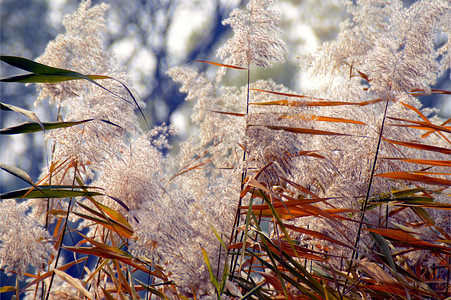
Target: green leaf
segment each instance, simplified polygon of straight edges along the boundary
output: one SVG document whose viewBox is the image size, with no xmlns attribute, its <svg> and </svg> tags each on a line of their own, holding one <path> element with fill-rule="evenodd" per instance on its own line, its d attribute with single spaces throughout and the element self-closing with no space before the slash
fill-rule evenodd
<svg viewBox="0 0 451 300">
<path fill-rule="evenodd" d="M 388 242 L 379 234 L 373 232 L 369 232 L 371 236 L 376 244 L 380 249 L 382 252 L 385 258 L 388 262 L 392 270 L 395 274 L 398 279 L 398 277 L 397 270 L 391 254 L 390 248 Z M 372 225 L 368 227 L 372 228 Z M 365 221 L 367 222 L 366 218 Z"/>
<path fill-rule="evenodd" d="M 33 121 L 39 124 L 39 126 L 43 129 L 41 130 L 45 130 L 43 125 L 42 123 L 34 112 L 9 104 L 3 103 L 0 102 L 0 109 L 3 110 L 10 111 L 14 111 L 21 114 L 26 116 L 32 120 Z"/>
<path fill-rule="evenodd" d="M 255 226 L 257 226 L 257 230 L 256 231 L 261 238 L 261 244 L 264 250 L 264 251 L 268 256 L 271 262 L 273 271 L 275 272 L 281 283 L 285 297 L 288 298 L 288 293 L 285 284 L 282 279 L 283 274 L 279 269 L 276 264 L 274 256 L 269 248 L 268 243 L 272 243 L 271 241 L 262 231 L 255 215 L 252 210 L 251 215 L 254 221 Z M 261 260 L 262 259 L 257 256 L 256 257 L 261 261 Z M 247 252 L 251 252 L 249 251 L 246 249 Z M 277 246 L 274 247 L 277 248 Z M 254 255 L 254 253 L 251 254 Z"/>
<path fill-rule="evenodd" d="M 67 198 L 83 196 L 84 197 L 88 196 L 92 196 L 103 195 L 102 193 L 90 191 L 85 191 L 73 186 L 39 186 L 38 185 L 39 189 L 30 188 L 26 188 L 4 193 L 0 195 L 0 199 L 10 199 L 17 198 L 23 199 L 40 198 Z"/>
<path fill-rule="evenodd" d="M 112 79 L 108 76 L 92 75 L 86 75 L 86 78 L 79 78 L 75 76 L 64 75 L 54 74 L 43 74 L 27 73 L 25 74 L 17 75 L 4 78 L 0 79 L 1 82 L 7 82 L 30 83 L 55 83 L 73 80 L 88 79 L 92 79 L 88 81 L 96 79 Z"/>
<path fill-rule="evenodd" d="M 13 286 L 4 286 L 0 287 L 0 293 L 15 291 L 15 287 Z"/>
<path fill-rule="evenodd" d="M 138 282 L 141 286 L 150 292 L 154 294 L 163 299 L 168 299 L 164 294 L 156 289 L 153 288 L 153 286 L 164 285 L 168 284 L 172 284 L 172 282 L 158 284 L 152 285 L 148 285 L 139 280 L 135 278 L 133 279 Z"/>
<path fill-rule="evenodd" d="M 0 168 L 5 171 L 23 180 L 33 186 L 36 187 L 36 185 L 29 175 L 24 171 L 17 167 L 8 165 L 3 163 L 0 163 Z"/>
<path fill-rule="evenodd" d="M 271 211 L 274 217 L 276 218 L 277 222 L 282 230 L 284 234 L 284 236 L 287 240 L 291 248 L 297 256 L 296 248 L 295 250 L 294 244 L 287 231 L 282 221 L 282 220 L 275 209 L 273 204 L 270 200 L 266 195 L 263 190 L 260 190 L 264 199 Z M 289 209 L 286 207 L 284 202 L 282 200 L 282 205 L 283 203 L 286 210 L 291 214 Z"/>
<path fill-rule="evenodd" d="M 144 115 L 135 98 L 128 87 L 120 81 L 112 77 L 100 75 L 86 75 L 70 70 L 52 67 L 42 64 L 33 61 L 25 58 L 14 56 L 0 56 L 0 60 L 8 64 L 23 70 L 31 72 L 31 73 L 4 78 L 0 78 L 0 82 L 11 82 L 34 83 L 54 83 L 71 80 L 86 80 L 105 90 L 119 98 L 131 104 L 131 102 L 96 82 L 97 79 L 111 79 L 121 84 L 128 92 L 144 119 L 148 126 L 148 122 Z"/>
<path fill-rule="evenodd" d="M 69 127 L 91 121 L 94 119 L 87 119 L 87 120 L 72 122 L 47 122 L 41 123 L 41 126 L 34 122 L 27 122 L 14 126 L 6 128 L 0 130 L 0 135 L 9 135 L 27 133 L 31 133 L 38 132 L 44 130 L 50 130 L 60 128 L 64 128 Z"/>
<path fill-rule="evenodd" d="M 251 197 L 248 210 L 246 214 L 246 220 L 244 234 L 243 243 L 241 251 L 241 260 L 244 261 L 245 252 L 246 248 L 246 244 L 248 239 L 249 229 L 251 217 L 251 215 L 253 212 L 252 208 L 253 200 L 253 194 L 252 197 Z"/>
<path fill-rule="evenodd" d="M 14 126 L 6 128 L 0 130 L 0 135 L 9 135 L 27 133 L 32 133 L 42 131 L 42 127 L 34 122 L 26 122 L 21 124 Z M 77 125 L 95 120 L 96 119 L 87 119 L 85 120 L 69 122 L 45 122 L 41 124 L 45 130 L 51 130 L 61 128 L 65 128 Z M 121 128 L 123 128 L 109 121 L 105 120 L 99 120 L 99 121 Z"/>
<path fill-rule="evenodd" d="M 247 299 L 253 295 L 259 290 L 267 283 L 265 282 L 263 282 L 257 285 L 251 290 L 242 297 L 239 299 L 242 300 Z"/>
<path fill-rule="evenodd" d="M 312 284 L 292 268 L 286 270 L 291 274 L 297 276 L 307 285 L 305 286 L 299 283 L 295 280 L 283 273 L 278 270 L 278 267 L 275 261 L 272 261 L 273 260 L 272 256 L 271 251 L 267 246 L 265 239 L 263 237 L 262 241 L 262 245 L 264 252 L 270 256 L 271 260 L 271 263 L 262 258 L 261 256 L 246 249 L 246 252 L 254 257 L 265 267 L 269 269 L 276 274 L 280 281 L 280 283 L 284 285 L 283 280 L 284 279 L 290 283 L 298 289 L 304 295 L 313 300 L 318 299 L 318 297 L 310 291 L 307 287 L 311 288 L 310 284 Z M 261 235 L 264 233 L 258 233 Z"/>
<path fill-rule="evenodd" d="M 226 259 L 225 264 L 222 279 L 220 287 L 220 294 L 219 292 L 220 296 L 224 291 L 227 279 L 228 279 L 229 269 L 228 262 Z M 211 226 L 212 229 L 216 237 L 220 242 L 223 248 L 226 249 L 228 249 L 227 248 L 224 242 L 221 237 L 217 232 L 213 226 Z"/>
<path fill-rule="evenodd" d="M 218 299 L 220 299 L 220 291 L 221 289 L 219 283 L 218 283 L 212 270 L 208 255 L 207 253 L 200 243 L 199 243 L 202 253 L 202 254 L 208 270 L 210 274 L 210 278 L 211 282 L 215 287 L 218 294 Z"/>
<path fill-rule="evenodd" d="M 95 84 L 104 89 L 106 89 L 92 79 L 109 79 L 109 76 L 91 75 L 85 75 L 74 71 L 58 68 L 52 67 L 39 63 L 29 60 L 25 58 L 13 56 L 0 56 L 0 60 L 8 64 L 20 69 L 31 72 L 30 74 L 19 75 L 13 77 L 23 77 L 30 76 L 32 81 L 20 81 L 23 82 L 34 82 L 47 83 L 46 78 L 51 79 L 50 83 L 55 83 L 55 82 L 71 80 L 84 79 L 89 81 Z M 9 82 L 13 82 L 12 77 L 0 79 L 0 81 Z M 38 75 L 42 75 L 41 79 L 44 81 L 38 81 L 40 80 Z"/>
</svg>

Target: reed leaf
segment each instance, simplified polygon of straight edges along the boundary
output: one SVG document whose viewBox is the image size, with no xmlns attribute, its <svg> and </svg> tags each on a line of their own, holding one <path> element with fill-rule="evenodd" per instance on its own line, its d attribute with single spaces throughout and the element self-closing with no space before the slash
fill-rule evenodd
<svg viewBox="0 0 451 300">
<path fill-rule="evenodd" d="M 29 188 L 25 188 L 17 190 L 4 193 L 0 195 L 0 199 L 22 199 L 45 198 L 65 198 L 80 197 L 95 196 L 104 195 L 101 193 L 92 191 L 82 190 L 78 187 L 70 186 L 48 185 L 39 185 L 39 189 Z M 87 188 L 92 188 L 91 186 Z"/>
<path fill-rule="evenodd" d="M 308 128 L 302 128 L 292 127 L 282 126 L 264 125 L 264 127 L 265 127 L 272 130 L 282 130 L 288 132 L 300 134 L 304 134 L 325 135 L 331 135 L 348 136 L 348 134 L 332 132 L 328 131 L 314 129 Z M 248 127 L 254 126 L 258 126 L 256 125 L 248 125 Z"/>
<path fill-rule="evenodd" d="M 247 70 L 249 69 L 237 66 L 226 64 L 219 63 L 213 62 L 202 60 L 197 60 L 195 61 L 209 64 L 222 67 L 236 69 L 243 70 Z"/>
<path fill-rule="evenodd" d="M 0 60 L 8 64 L 20 69 L 31 72 L 32 73 L 4 78 L 0 78 L 0 82 L 10 82 L 33 83 L 54 83 L 71 80 L 86 80 L 117 97 L 131 104 L 131 102 L 121 96 L 99 84 L 94 80 L 103 79 L 110 79 L 116 81 L 124 87 L 134 102 L 148 126 L 147 120 L 138 103 L 128 87 L 117 79 L 108 76 L 100 75 L 85 75 L 74 71 L 58 68 L 56 68 L 41 64 L 25 58 L 14 56 L 0 56 Z"/>
<path fill-rule="evenodd" d="M 391 160 L 397 160 L 415 164 L 429 165 L 436 166 L 451 167 L 451 161 L 449 160 L 437 160 L 425 159 L 407 158 L 387 157 L 383 157 L 380 159 Z"/>
<path fill-rule="evenodd" d="M 367 228 L 363 230 L 366 230 L 384 236 L 400 243 L 407 247 L 411 247 L 419 249 L 424 249 L 432 252 L 436 252 L 445 254 L 449 254 L 449 247 L 438 245 L 433 244 L 416 238 L 409 234 L 404 231 L 395 229 L 383 229 Z"/>
<path fill-rule="evenodd" d="M 32 179 L 26 172 L 19 168 L 14 166 L 9 165 L 2 163 L 0 163 L 0 168 L 5 171 L 11 174 L 12 175 L 17 177 L 28 183 L 34 187 L 37 188 L 36 184 L 35 183 Z"/>
<path fill-rule="evenodd" d="M 401 180 L 414 181 L 420 182 L 428 184 L 449 186 L 451 182 L 450 180 L 422 175 L 413 174 L 405 172 L 389 172 L 387 173 L 377 174 L 373 176 L 376 177 L 382 177 Z"/>
<path fill-rule="evenodd" d="M 417 149 L 428 151 L 438 152 L 444 154 L 451 155 L 451 149 L 440 147 L 424 144 L 413 142 L 408 142 L 392 140 L 383 138 L 382 140 L 390 143 L 407 147 Z"/>
<path fill-rule="evenodd" d="M 57 269 L 54 269 L 55 274 L 56 274 L 62 279 L 75 288 L 85 297 L 91 300 L 94 300 L 94 296 L 85 288 L 84 288 L 79 279 L 74 278 L 68 274 Z"/>
<path fill-rule="evenodd" d="M 0 108 L 1 110 L 5 110 L 14 111 L 20 114 L 24 115 L 40 126 L 42 130 L 45 130 L 45 128 L 42 123 L 34 112 L 18 107 L 13 105 L 0 102 Z"/>
<path fill-rule="evenodd" d="M 156 285 L 150 285 L 146 284 L 138 279 L 135 278 L 134 280 L 140 284 L 140 285 L 151 293 L 154 294 L 158 297 L 162 298 L 163 299 L 168 299 L 168 297 L 164 294 L 158 290 L 154 288 L 155 286 L 167 284 L 172 284 L 170 283 L 164 283 Z"/>
</svg>

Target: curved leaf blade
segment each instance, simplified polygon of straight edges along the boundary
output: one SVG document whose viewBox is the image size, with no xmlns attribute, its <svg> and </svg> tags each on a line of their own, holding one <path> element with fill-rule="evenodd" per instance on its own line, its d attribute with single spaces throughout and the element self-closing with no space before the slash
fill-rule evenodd
<svg viewBox="0 0 451 300">
<path fill-rule="evenodd" d="M 44 131 L 44 127 L 42 123 L 34 112 L 9 104 L 3 103 L 0 102 L 0 109 L 3 110 L 10 111 L 14 111 L 20 114 L 24 115 L 29 118 L 33 121 L 36 122 Z"/>
<path fill-rule="evenodd" d="M 26 172 L 19 168 L 14 166 L 9 165 L 2 163 L 0 163 L 0 168 L 5 171 L 11 174 L 12 175 L 17 177 L 23 180 L 33 186 L 36 187 L 36 185 L 32 179 Z"/>
<path fill-rule="evenodd" d="M 326 135 L 333 135 L 348 136 L 347 134 L 334 132 L 327 131 L 314 129 L 306 128 L 291 127 L 285 126 L 279 126 L 265 125 L 263 126 L 272 130 L 281 130 L 294 133 L 301 134 L 305 134 Z M 255 126 L 253 125 L 248 125 L 251 126 Z"/>
<path fill-rule="evenodd" d="M 0 130 L 0 135 L 9 135 L 27 133 L 31 133 L 38 132 L 44 130 L 51 130 L 61 128 L 65 128 L 80 124 L 94 120 L 95 119 L 89 119 L 85 120 L 72 122 L 47 122 L 41 123 L 43 127 L 34 122 L 25 122 L 15 126 L 4 128 Z"/>
<path fill-rule="evenodd" d="M 86 75 L 70 70 L 52 67 L 42 64 L 33 61 L 25 58 L 14 56 L 0 56 L 0 60 L 6 63 L 23 70 L 31 72 L 32 73 L 3 78 L 0 79 L 1 82 L 19 82 L 42 83 L 54 83 L 63 81 L 84 79 L 94 84 L 130 104 L 132 103 L 118 94 L 106 88 L 94 80 L 98 79 L 111 79 L 121 84 L 129 94 L 143 117 L 148 126 L 148 123 L 146 118 L 138 103 L 129 88 L 122 82 L 112 77 L 100 75 Z"/>
<path fill-rule="evenodd" d="M 405 172 L 389 172 L 387 173 L 377 174 L 373 176 L 376 177 L 382 177 L 401 180 L 414 181 L 422 182 L 424 183 L 438 185 L 443 185 L 448 186 L 451 184 L 451 180 L 433 177 L 422 175 L 413 174 Z"/>
<path fill-rule="evenodd" d="M 30 188 L 26 188 L 8 192 L 4 193 L 0 195 L 0 199 L 20 199 L 43 198 L 61 198 L 82 197 L 103 195 L 102 193 L 77 189 L 77 187 L 69 186 L 39 186 L 39 189 Z"/>
</svg>

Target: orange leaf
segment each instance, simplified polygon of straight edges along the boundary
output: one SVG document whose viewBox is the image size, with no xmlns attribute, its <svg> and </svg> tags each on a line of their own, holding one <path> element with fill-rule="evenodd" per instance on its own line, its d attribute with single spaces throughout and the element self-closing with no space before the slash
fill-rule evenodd
<svg viewBox="0 0 451 300">
<path fill-rule="evenodd" d="M 321 121 L 332 122 L 351 123 L 353 124 L 366 125 L 365 123 L 359 121 L 347 119 L 331 117 L 323 116 L 319 116 L 311 115 L 313 116 L 293 115 L 284 115 L 279 118 L 288 119 L 292 119 L 297 118 L 305 120 Z"/>
<path fill-rule="evenodd" d="M 277 126 L 265 125 L 264 127 L 274 130 L 281 130 L 294 133 L 302 134 L 306 134 L 327 135 L 336 135 L 347 136 L 347 134 L 332 132 L 320 130 L 305 128 L 301 128 L 282 126 Z M 254 125 L 248 125 L 251 126 L 256 126 Z"/>
<path fill-rule="evenodd" d="M 451 143 L 441 132 L 442 131 L 446 132 L 451 133 L 451 127 L 447 126 L 441 126 L 433 124 L 428 121 L 424 122 L 405 119 L 390 117 L 386 117 L 393 120 L 407 122 L 420 125 L 422 126 L 409 125 L 399 124 L 387 124 L 390 126 L 409 127 L 418 129 L 423 130 L 429 130 L 438 131 L 437 133 L 445 140 L 449 143 Z"/>
<path fill-rule="evenodd" d="M 228 68 L 238 69 L 243 70 L 247 70 L 247 68 L 245 68 L 237 66 L 230 65 L 224 64 L 213 62 L 206 61 L 202 60 L 197 60 L 195 61 L 200 62 L 214 65 Z"/>
<path fill-rule="evenodd" d="M 330 117 L 322 116 L 312 116 L 313 119 L 319 121 L 336 122 L 351 123 L 355 124 L 366 125 L 365 123 L 359 121 L 347 119 Z"/>
<path fill-rule="evenodd" d="M 23 289 L 24 290 L 25 290 L 29 287 L 49 277 L 53 274 L 53 270 L 51 271 L 49 271 L 43 274 L 38 276 L 34 275 L 30 276 L 36 278 L 25 286 Z M 63 271 L 67 270 L 69 268 L 74 265 L 82 262 L 89 258 L 87 257 L 83 257 L 66 264 L 57 268 L 58 270 Z M 24 275 L 32 275 L 27 273 Z"/>
<path fill-rule="evenodd" d="M 224 112 L 218 111 L 210 111 L 212 112 L 220 114 L 228 115 L 237 116 L 241 117 L 247 115 L 243 113 Z"/>
<path fill-rule="evenodd" d="M 451 93 L 451 91 L 444 90 L 438 89 L 431 89 L 430 92 L 425 92 L 424 90 L 416 89 L 414 90 L 412 90 L 410 94 L 413 96 L 417 97 L 422 96 L 434 94 L 441 94 L 450 95 Z"/>
<path fill-rule="evenodd" d="M 256 103 L 248 103 L 251 105 L 257 105 L 264 106 L 268 105 L 289 106 L 296 107 L 317 106 L 336 106 L 349 105 L 358 106 L 361 104 L 359 103 L 352 102 L 330 101 L 299 101 L 283 100 L 280 100 L 276 101 L 272 101 Z"/>
<path fill-rule="evenodd" d="M 437 245 L 418 239 L 407 233 L 403 231 L 394 229 L 374 229 L 368 228 L 364 230 L 376 233 L 378 234 L 397 241 L 407 246 L 429 250 L 433 252 L 440 252 L 445 254 L 449 254 L 449 247 L 445 246 Z"/>
<path fill-rule="evenodd" d="M 377 291 L 391 294 L 399 296 L 404 296 L 405 298 L 406 293 L 405 289 L 401 286 L 397 286 L 394 284 L 383 283 L 378 285 L 374 284 L 368 285 L 359 285 L 361 288 L 370 290 L 371 291 Z"/>
<path fill-rule="evenodd" d="M 423 120 L 429 123 L 430 123 L 430 122 L 426 116 L 424 116 L 424 114 L 416 108 L 412 106 L 401 101 L 400 102 L 401 104 L 417 113 Z"/>
<path fill-rule="evenodd" d="M 74 252 L 83 254 L 92 255 L 99 257 L 110 259 L 116 259 L 124 263 L 142 271 L 149 274 L 160 277 L 163 276 L 159 273 L 156 273 L 139 264 L 137 264 L 133 258 L 126 257 L 102 248 L 94 247 L 62 247 L 65 249 Z"/>
<path fill-rule="evenodd" d="M 176 174 L 170 178 L 170 181 L 176 177 L 177 177 L 192 170 L 197 169 L 206 164 L 212 161 L 212 159 L 209 159 L 196 165 L 180 172 Z"/>
<path fill-rule="evenodd" d="M 240 243 L 233 244 L 228 246 L 227 249 L 231 250 L 232 249 L 242 249 L 243 247 L 243 242 L 238 242 Z M 246 242 L 245 247 L 245 248 L 249 248 L 254 246 L 250 243 L 250 242 Z"/>
<path fill-rule="evenodd" d="M 451 155 L 451 149 L 428 145 L 419 143 L 411 142 L 405 142 L 392 140 L 386 139 L 382 139 L 392 144 L 402 145 L 403 146 L 417 149 L 430 151 L 439 152 L 444 154 Z"/>
<path fill-rule="evenodd" d="M 255 273 L 257 273 L 264 277 L 266 281 L 267 282 L 272 285 L 275 289 L 276 290 L 280 292 L 283 291 L 283 288 L 279 278 L 278 277 L 274 275 L 269 273 L 261 272 L 256 271 Z"/>
<path fill-rule="evenodd" d="M 440 166 L 451 167 L 451 161 L 447 160 L 436 160 L 422 159 L 402 158 L 390 157 L 386 157 L 382 159 L 393 160 L 398 160 L 411 163 L 418 164 L 423 164 L 427 165 Z"/>
<path fill-rule="evenodd" d="M 374 175 L 376 177 L 382 177 L 395 179 L 411 181 L 416 181 L 426 183 L 428 184 L 445 185 L 449 186 L 451 183 L 451 181 L 449 180 L 427 176 L 422 175 L 412 174 L 404 172 L 389 172 L 387 173 L 386 173 Z"/>
<path fill-rule="evenodd" d="M 326 101 L 325 99 L 302 95 L 289 93 L 285 93 L 265 90 L 259 89 L 250 89 L 250 90 L 268 93 L 283 96 L 301 98 L 305 98 L 319 100 L 318 102 L 306 102 L 302 104 L 296 104 L 291 106 L 327 106 L 348 105 L 352 105 L 363 106 L 383 101 L 383 99 L 376 99 L 367 101 L 359 102 L 348 102 L 330 101 Z M 292 103 L 294 101 L 283 100 L 281 101 L 276 101 L 261 103 L 251 103 L 257 105 L 287 105 L 285 104 L 277 104 L 277 102 Z M 301 101 L 296 103 L 302 103 Z M 323 103 L 324 105 L 320 104 Z"/>
<path fill-rule="evenodd" d="M 334 239 L 322 233 L 302 228 L 292 225 L 288 224 L 284 224 L 284 226 L 288 229 L 305 234 L 314 237 L 318 239 L 326 240 L 339 245 L 349 248 L 353 249 L 353 247 Z"/>
<path fill-rule="evenodd" d="M 318 158 L 325 159 L 325 157 L 316 153 L 313 151 L 301 151 L 297 154 L 299 154 L 299 156 L 310 156 Z"/>
<path fill-rule="evenodd" d="M 361 268 L 368 274 L 369 274 L 371 278 L 375 279 L 380 282 L 385 283 L 392 284 L 397 282 L 396 279 L 389 274 L 377 264 L 372 262 L 360 260 L 361 261 L 357 260 L 354 262 Z"/>
<path fill-rule="evenodd" d="M 288 183 L 295 188 L 300 190 L 306 194 L 307 194 L 315 198 L 318 198 L 318 196 L 313 193 L 308 189 L 305 187 L 301 185 L 291 181 L 285 178 L 281 177 L 280 178 Z M 301 152 L 310 152 L 308 151 L 302 151 L 298 154 L 301 155 L 302 155 Z M 319 158 L 325 158 L 319 155 L 318 154 Z M 308 155 L 308 156 L 312 156 L 317 157 L 313 155 Z"/>
<path fill-rule="evenodd" d="M 309 96 L 294 94 L 290 93 L 286 93 L 271 91 L 259 89 L 250 89 L 250 90 L 262 92 L 278 95 L 290 97 L 305 98 L 315 99 L 319 100 L 323 100 L 325 99 L 311 97 Z"/>
<path fill-rule="evenodd" d="M 279 247 L 280 245 L 281 249 L 275 247 L 271 244 L 268 243 L 268 248 L 273 252 L 279 255 L 280 255 L 282 251 L 291 256 L 294 257 L 310 259 L 311 260 L 326 261 L 324 258 L 318 255 L 312 254 L 315 253 L 321 254 L 322 253 L 318 252 L 298 246 L 299 245 L 294 245 L 296 252 L 294 251 L 288 243 L 281 241 Z M 278 241 L 276 241 L 275 244 L 278 245 Z"/>
</svg>

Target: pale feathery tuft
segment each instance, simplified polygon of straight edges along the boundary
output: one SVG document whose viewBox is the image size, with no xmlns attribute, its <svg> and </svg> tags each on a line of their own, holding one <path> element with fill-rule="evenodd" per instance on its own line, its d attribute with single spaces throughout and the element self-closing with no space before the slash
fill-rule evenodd
<svg viewBox="0 0 451 300">
<path fill-rule="evenodd" d="M 7 274 L 11 275 L 13 271 L 17 273 L 21 279 L 29 266 L 35 267 L 37 271 L 42 271 L 49 262 L 50 257 L 56 253 L 52 245 L 50 236 L 47 231 L 40 227 L 34 219 L 26 214 L 29 207 L 26 202 L 19 203 L 11 199 L 5 199 L 0 202 L 0 268 L 4 269 Z"/>
<path fill-rule="evenodd" d="M 231 26 L 234 34 L 233 38 L 227 41 L 225 45 L 218 50 L 217 54 L 221 59 L 225 58 L 224 63 L 232 65 L 248 67 L 252 64 L 262 67 L 271 67 L 271 60 L 284 61 L 282 53 L 286 51 L 285 44 L 276 36 L 281 30 L 276 26 L 279 22 L 280 12 L 269 7 L 278 1 L 273 0 L 269 1 L 265 0 L 251 0 L 245 9 L 236 9 L 232 11 L 228 19 L 224 20 L 222 24 Z"/>
</svg>

